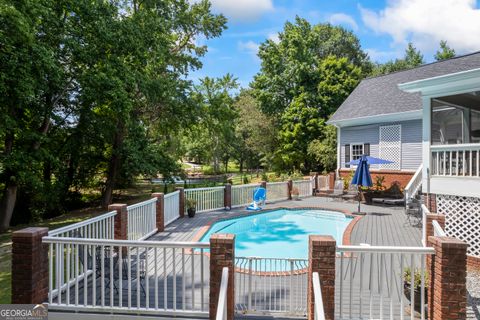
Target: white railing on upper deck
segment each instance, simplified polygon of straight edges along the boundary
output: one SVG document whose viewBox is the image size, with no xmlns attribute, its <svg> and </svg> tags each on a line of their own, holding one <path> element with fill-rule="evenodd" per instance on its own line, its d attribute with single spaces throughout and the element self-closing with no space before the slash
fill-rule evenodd
<svg viewBox="0 0 480 320">
<path fill-rule="evenodd" d="M 167 194 L 164 197 L 164 226 L 166 226 L 174 221 L 180 217 L 179 205 L 180 197 L 180 191 L 177 190 L 177 191 Z"/>
<path fill-rule="evenodd" d="M 431 158 L 430 171 L 432 176 L 449 176 L 480 177 L 480 144 L 461 144 L 457 145 L 431 145 Z"/>
<path fill-rule="evenodd" d="M 425 319 L 425 310 L 426 298 L 425 294 L 426 272 L 426 256 L 434 254 L 434 249 L 429 247 L 396 247 L 360 245 L 362 246 L 337 246 L 338 259 L 336 277 L 339 282 L 335 285 L 336 295 L 336 319 L 405 319 L 409 316 L 410 320 L 417 319 L 415 310 L 419 309 L 421 319 Z M 410 279 L 405 278 L 409 269 Z M 405 310 L 407 306 L 409 311 L 407 316 Z M 414 280 L 419 277 L 420 283 Z M 416 273 L 418 277 L 412 275 Z"/>
<path fill-rule="evenodd" d="M 232 207 L 237 207 L 250 204 L 253 200 L 253 193 L 256 188 L 260 187 L 260 185 L 258 184 L 247 184 L 245 185 L 233 185 L 231 191 L 232 192 L 231 199 L 232 203 Z"/>
<path fill-rule="evenodd" d="M 422 243 L 425 248 L 427 245 L 427 230 L 426 232 L 427 224 L 427 215 L 431 213 L 430 212 L 429 209 L 424 204 L 421 205 L 422 221 Z"/>
<path fill-rule="evenodd" d="M 297 188 L 299 192 L 299 197 L 305 197 L 312 196 L 313 192 L 313 180 L 310 179 L 308 180 L 293 181 L 293 188 Z"/>
<path fill-rule="evenodd" d="M 54 310 L 127 313 L 143 313 L 187 315 L 200 314 L 204 315 L 208 312 L 209 258 L 204 253 L 209 247 L 209 243 L 113 240 L 49 237 L 44 237 L 42 242 L 49 245 L 49 293 L 48 297 L 49 309 Z"/>
<path fill-rule="evenodd" d="M 443 237 L 447 236 L 446 232 L 443 229 L 440 225 L 437 220 L 433 220 L 432 223 L 434 234 L 434 236 Z"/>
<path fill-rule="evenodd" d="M 135 204 L 127 207 L 128 217 L 127 240 L 142 240 L 147 238 L 157 232 L 156 223 L 156 206 L 157 198 L 152 198 L 152 199 Z"/>
<path fill-rule="evenodd" d="M 185 199 L 193 199 L 196 203 L 196 212 L 202 212 L 224 208 L 224 193 L 225 187 L 220 185 L 220 187 L 200 188 L 189 189 L 185 189 Z M 185 208 L 186 213 L 187 208 Z"/>
<path fill-rule="evenodd" d="M 220 290 L 218 302 L 217 307 L 217 313 L 215 319 L 218 320 L 227 320 L 227 308 L 228 278 L 229 276 L 228 267 L 224 267 L 222 270 L 222 274 Z"/>
<path fill-rule="evenodd" d="M 114 219 L 117 212 L 113 211 L 108 213 L 89 219 L 63 227 L 49 231 L 48 235 L 51 237 L 61 237 L 84 238 L 107 239 L 114 239 Z"/>
<path fill-rule="evenodd" d="M 314 298 L 314 319 L 317 320 L 325 320 L 325 315 L 324 311 L 323 300 L 318 272 L 314 272 L 312 275 L 313 290 Z"/>
<path fill-rule="evenodd" d="M 267 194 L 267 201 L 272 201 L 287 200 L 289 196 L 288 193 L 288 183 L 286 182 L 271 182 L 273 183 L 268 183 L 266 184 Z"/>
<path fill-rule="evenodd" d="M 423 165 L 420 165 L 411 179 L 406 186 L 404 190 L 405 198 L 405 205 L 407 205 L 408 201 L 409 200 L 415 197 L 416 194 L 419 190 L 422 184 L 422 177 Z"/>
</svg>

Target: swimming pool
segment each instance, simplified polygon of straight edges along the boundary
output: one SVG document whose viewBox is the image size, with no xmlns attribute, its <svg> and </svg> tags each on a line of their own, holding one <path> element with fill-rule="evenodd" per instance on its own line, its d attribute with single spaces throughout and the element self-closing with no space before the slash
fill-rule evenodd
<svg viewBox="0 0 480 320">
<path fill-rule="evenodd" d="M 341 245 L 344 231 L 353 218 L 334 211 L 306 209 L 298 210 L 280 209 L 252 215 L 220 221 L 213 224 L 205 235 L 201 238 L 200 242 L 208 242 L 213 233 L 231 233 L 236 235 L 235 242 L 235 256 L 240 257 L 288 258 L 303 259 L 308 259 L 308 236 L 312 234 L 333 236 L 337 242 Z"/>
</svg>

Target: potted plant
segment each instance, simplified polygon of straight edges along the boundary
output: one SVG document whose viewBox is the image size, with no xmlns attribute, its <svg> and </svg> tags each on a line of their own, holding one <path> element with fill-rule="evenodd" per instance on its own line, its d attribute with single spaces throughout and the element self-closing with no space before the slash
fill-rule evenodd
<svg viewBox="0 0 480 320">
<path fill-rule="evenodd" d="M 292 200 L 299 200 L 299 189 L 297 187 L 293 187 L 291 193 Z"/>
<path fill-rule="evenodd" d="M 421 280 L 422 274 L 420 270 L 416 269 L 415 268 L 413 276 L 415 278 L 413 279 L 414 291 L 414 310 L 421 313 Z M 407 267 L 404 270 L 404 294 L 409 301 L 411 301 L 411 288 L 412 274 L 411 269 Z M 428 274 L 425 270 L 424 274 L 424 278 L 425 288 L 424 293 L 425 297 L 424 302 L 426 305 L 428 300 L 427 288 L 426 284 L 428 283 Z"/>
<path fill-rule="evenodd" d="M 192 218 L 195 216 L 196 210 L 196 201 L 193 199 L 186 199 L 186 204 L 187 212 L 189 217 Z"/>
</svg>

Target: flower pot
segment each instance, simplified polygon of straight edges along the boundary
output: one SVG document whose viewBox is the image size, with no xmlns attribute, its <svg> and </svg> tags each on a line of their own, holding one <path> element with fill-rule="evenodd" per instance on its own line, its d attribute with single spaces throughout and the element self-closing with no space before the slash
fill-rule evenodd
<svg viewBox="0 0 480 320">
<path fill-rule="evenodd" d="M 196 210 L 195 208 L 188 208 L 187 211 L 189 217 L 192 218 L 195 216 Z"/>
<path fill-rule="evenodd" d="M 415 301 L 414 310 L 420 313 L 421 311 L 421 290 L 419 287 L 414 289 L 414 297 Z M 410 283 L 404 282 L 404 294 L 406 298 L 410 301 L 411 301 L 411 296 Z M 425 296 L 425 300 L 424 301 L 425 305 L 427 305 L 428 299 L 428 295 L 427 288 L 425 288 L 425 293 L 424 291 Z"/>
</svg>

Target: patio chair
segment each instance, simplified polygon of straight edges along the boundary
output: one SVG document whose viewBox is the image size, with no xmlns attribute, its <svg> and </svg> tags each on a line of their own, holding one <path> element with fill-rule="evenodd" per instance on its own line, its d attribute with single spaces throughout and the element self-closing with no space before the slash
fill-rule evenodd
<svg viewBox="0 0 480 320">
<path fill-rule="evenodd" d="M 359 186 L 350 184 L 349 189 L 348 189 L 346 194 L 342 195 L 342 199 L 348 201 L 354 201 L 358 200 L 358 195 L 359 197 L 358 191 L 358 187 Z"/>
<path fill-rule="evenodd" d="M 333 192 L 328 196 L 332 198 L 333 199 L 337 199 L 337 198 L 341 199 L 344 194 L 344 185 L 343 180 L 336 180 L 334 186 Z"/>
</svg>

